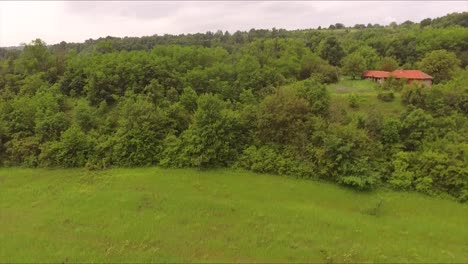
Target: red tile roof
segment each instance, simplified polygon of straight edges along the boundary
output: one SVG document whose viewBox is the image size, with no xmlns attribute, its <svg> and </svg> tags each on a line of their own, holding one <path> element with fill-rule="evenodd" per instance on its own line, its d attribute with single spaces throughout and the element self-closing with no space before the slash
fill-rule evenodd
<svg viewBox="0 0 468 264">
<path fill-rule="evenodd" d="M 433 79 L 433 77 L 419 70 L 395 70 L 389 75 L 396 77 L 396 78 L 415 79 L 421 80 L 428 79 Z"/>
<path fill-rule="evenodd" d="M 364 77 L 379 78 L 386 78 L 390 76 L 392 76 L 396 78 L 403 78 L 412 80 L 416 79 L 418 80 L 422 80 L 433 79 L 433 77 L 419 70 L 403 70 L 399 69 L 401 70 L 396 70 L 392 72 L 381 71 L 371 70 L 365 71 L 362 76 Z"/>
<path fill-rule="evenodd" d="M 388 78 L 390 73 L 385 71 L 381 71 L 369 70 L 363 73 L 363 77 L 381 78 Z"/>
</svg>

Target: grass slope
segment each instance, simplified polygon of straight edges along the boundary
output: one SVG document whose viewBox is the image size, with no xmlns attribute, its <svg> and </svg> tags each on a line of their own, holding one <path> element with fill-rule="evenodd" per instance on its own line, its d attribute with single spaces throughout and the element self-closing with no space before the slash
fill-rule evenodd
<svg viewBox="0 0 468 264">
<path fill-rule="evenodd" d="M 347 112 L 354 113 L 363 113 L 363 114 L 377 111 L 387 116 L 399 117 L 402 112 L 404 112 L 404 107 L 401 101 L 400 93 L 394 93 L 395 97 L 395 100 L 391 102 L 383 102 L 377 99 L 378 92 L 377 91 L 378 84 L 369 80 L 359 80 L 343 79 L 337 83 L 328 85 L 328 89 L 331 95 L 332 101 L 332 105 L 338 105 L 344 108 Z M 349 107 L 348 97 L 354 93 L 359 99 L 359 107 L 356 109 Z"/>
<path fill-rule="evenodd" d="M 0 262 L 226 262 L 454 262 L 466 262 L 468 258 L 468 205 L 417 194 L 385 191 L 362 193 L 319 182 L 230 170 L 169 170 L 157 168 L 117 169 L 95 172 L 87 172 L 81 169 L 61 170 L 2 168 L 0 172 Z"/>
</svg>

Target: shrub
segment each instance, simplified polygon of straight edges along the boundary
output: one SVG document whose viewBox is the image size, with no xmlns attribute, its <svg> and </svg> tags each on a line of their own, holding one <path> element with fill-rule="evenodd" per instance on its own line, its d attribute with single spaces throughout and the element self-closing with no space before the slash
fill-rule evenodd
<svg viewBox="0 0 468 264">
<path fill-rule="evenodd" d="M 330 180 L 359 189 L 371 189 L 378 181 L 378 176 L 375 172 L 375 166 L 371 160 L 371 156 L 374 161 L 378 160 L 376 153 L 377 148 L 371 141 L 364 130 L 358 129 L 351 125 L 344 126 L 336 124 L 332 124 L 323 131 L 316 131 L 313 136 L 312 143 L 308 147 L 308 152 L 309 158 L 318 175 L 323 178 Z"/>
<path fill-rule="evenodd" d="M 352 108 L 357 108 L 359 107 L 359 103 L 360 99 L 359 96 L 354 93 L 351 93 L 348 97 L 349 106 Z"/>
<path fill-rule="evenodd" d="M 393 92 L 379 92 L 377 96 L 377 98 L 381 101 L 385 102 L 389 102 L 393 101 L 395 97 Z"/>
<path fill-rule="evenodd" d="M 187 156 L 182 153 L 183 146 L 182 145 L 182 140 L 173 134 L 169 134 L 165 139 L 163 143 L 163 151 L 160 156 L 159 165 L 163 167 L 186 167 L 190 166 L 190 161 Z"/>
<path fill-rule="evenodd" d="M 451 79 L 454 73 L 461 63 L 456 54 L 452 52 L 445 50 L 436 50 L 425 54 L 424 58 L 420 61 L 421 69 L 434 77 L 434 82 L 437 83 Z"/>
<path fill-rule="evenodd" d="M 400 130 L 400 138 L 404 140 L 402 142 L 407 150 L 413 151 L 422 145 L 423 140 L 433 137 L 433 133 L 434 131 L 430 129 L 434 123 L 434 119 L 431 115 L 427 114 L 424 110 L 418 108 L 407 112 L 402 118 L 402 126 Z"/>
<path fill-rule="evenodd" d="M 428 94 L 428 90 L 424 85 L 416 83 L 413 83 L 409 85 L 405 85 L 403 89 L 401 94 L 402 102 L 406 105 L 411 105 L 424 109 L 426 108 L 426 99 Z"/>
<path fill-rule="evenodd" d="M 226 166 L 232 164 L 236 159 L 243 146 L 245 139 L 245 135 L 241 132 L 243 131 L 239 113 L 226 108 L 226 103 L 216 96 L 209 94 L 205 94 L 198 98 L 198 107 L 194 115 L 194 120 L 192 125 L 177 138 L 174 136 L 168 136 L 165 141 L 165 149 L 162 156 L 161 165 L 166 166 L 186 167 L 187 166 L 208 168 L 206 167 Z"/>
<path fill-rule="evenodd" d="M 83 167 L 92 153 L 94 144 L 93 140 L 82 131 L 77 125 L 73 125 L 61 135 L 60 141 L 52 141 L 42 145 L 41 148 L 41 153 L 39 156 L 42 165 L 49 166 L 79 167 Z"/>
<path fill-rule="evenodd" d="M 6 153 L 6 165 L 20 165 L 28 167 L 34 167 L 38 165 L 38 156 L 40 152 L 40 139 L 35 136 L 20 138 L 16 137 L 5 143 Z"/>
<path fill-rule="evenodd" d="M 410 170 L 410 166 L 413 162 L 411 157 L 412 157 L 410 153 L 406 152 L 397 152 L 393 157 L 392 163 L 393 167 L 393 171 L 389 179 L 389 182 L 391 186 L 397 189 L 410 189 L 412 185 L 414 178 L 414 172 Z"/>
<path fill-rule="evenodd" d="M 417 179 L 416 184 L 416 190 L 427 193 L 440 192 L 446 192 L 455 196 L 459 196 L 463 189 L 467 188 L 467 182 L 468 170 L 463 161 L 460 161 L 454 157 L 449 157 L 448 153 L 438 152 L 427 150 L 417 155 L 418 158 L 415 164 L 415 174 Z"/>
<path fill-rule="evenodd" d="M 300 177 L 314 177 L 313 169 L 305 162 L 298 159 L 291 151 L 286 148 L 275 145 L 265 145 L 260 147 L 255 146 L 251 146 L 245 149 L 236 164 L 236 166 L 261 173 L 267 173 L 289 175 Z"/>
<path fill-rule="evenodd" d="M 352 79 L 356 79 L 356 77 L 359 77 L 366 69 L 367 68 L 366 61 L 358 52 L 355 52 L 345 57 L 342 62 L 343 66 L 342 68 L 344 73 L 352 77 Z"/>
<path fill-rule="evenodd" d="M 241 167 L 255 172 L 266 173 L 279 173 L 279 168 L 280 164 L 279 162 L 280 156 L 277 151 L 273 148 L 269 146 L 263 146 L 259 148 L 255 146 L 250 146 L 244 150 L 242 154 L 237 163 L 237 165 Z"/>
<path fill-rule="evenodd" d="M 443 192 L 448 193 L 462 201 L 466 199 L 466 193 L 468 189 L 468 170 L 462 161 L 443 152 L 437 152 L 430 150 L 419 152 L 399 152 L 394 155 L 392 163 L 393 170 L 388 181 L 391 186 L 397 189 L 404 189 L 402 190 L 414 189 L 417 191 L 428 194 L 435 194 Z"/>
<path fill-rule="evenodd" d="M 307 100 L 298 95 L 299 91 L 290 87 L 282 87 L 277 90 L 275 94 L 268 96 L 260 103 L 258 112 L 257 113 L 257 134 L 259 139 L 265 143 L 269 143 L 288 144 L 304 136 L 307 132 L 305 124 L 310 115 L 311 109 Z M 312 90 L 306 95 L 311 95 L 312 100 L 318 94 Z M 318 110 L 323 110 L 324 107 L 319 107 Z"/>
<path fill-rule="evenodd" d="M 298 92 L 298 95 L 308 101 L 311 109 L 311 112 L 316 115 L 326 116 L 328 114 L 330 103 L 330 95 L 325 85 L 321 84 L 311 78 L 300 83 L 300 85 L 295 86 Z"/>
<path fill-rule="evenodd" d="M 382 143 L 387 144 L 395 144 L 399 142 L 400 142 L 400 130 L 402 125 L 399 119 L 389 118 L 390 119 L 385 119 L 382 124 L 381 131 L 381 139 Z"/>
<path fill-rule="evenodd" d="M 389 76 L 391 77 L 385 79 L 385 80 L 382 84 L 382 88 L 385 90 L 392 90 L 398 92 L 402 90 L 406 82 L 406 79 L 398 79 L 392 76 Z"/>
</svg>

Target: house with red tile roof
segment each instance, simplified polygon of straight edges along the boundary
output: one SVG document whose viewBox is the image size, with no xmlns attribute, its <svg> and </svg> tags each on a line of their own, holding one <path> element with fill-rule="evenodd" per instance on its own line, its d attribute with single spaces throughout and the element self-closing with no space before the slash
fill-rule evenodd
<svg viewBox="0 0 468 264">
<path fill-rule="evenodd" d="M 368 79 L 381 83 L 387 78 L 389 77 L 390 73 L 386 71 L 382 71 L 368 70 L 363 73 L 362 78 L 367 79 Z"/>
<path fill-rule="evenodd" d="M 405 70 L 399 69 L 392 72 L 380 71 L 376 71 L 370 70 L 363 73 L 362 78 L 365 79 L 369 79 L 381 83 L 388 77 L 393 77 L 399 79 L 406 79 L 408 83 L 417 82 L 423 83 L 429 87 L 432 85 L 432 81 L 433 77 L 419 70 Z"/>
</svg>

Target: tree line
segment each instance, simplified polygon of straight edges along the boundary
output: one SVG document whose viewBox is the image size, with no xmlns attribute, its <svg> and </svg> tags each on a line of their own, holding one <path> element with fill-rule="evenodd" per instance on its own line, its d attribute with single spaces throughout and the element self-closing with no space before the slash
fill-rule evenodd
<svg viewBox="0 0 468 264">
<path fill-rule="evenodd" d="M 258 172 L 273 173 L 330 181 L 361 190 L 367 190 L 383 185 L 406 190 L 415 190 L 429 194 L 448 194 L 462 201 L 468 200 L 467 134 L 468 130 L 468 78 L 467 61 L 468 29 L 452 17 L 467 16 L 463 13 L 436 19 L 424 26 L 420 23 L 346 30 L 254 30 L 232 34 L 216 33 L 138 38 L 109 38 L 77 44 L 64 43 L 48 46 L 38 38 L 20 49 L 4 49 L 0 51 L 0 163 L 4 166 L 106 168 L 112 166 L 142 166 L 157 165 L 171 167 L 239 167 Z M 398 68 L 418 68 L 434 76 L 435 85 L 431 89 L 417 84 L 410 85 L 391 78 L 377 89 L 381 102 L 392 101 L 397 92 L 401 97 L 404 109 L 399 117 L 375 110 L 354 116 L 342 105 L 335 103 L 326 85 L 337 82 L 344 76 L 358 78 L 364 69 L 392 70 Z"/>
</svg>

